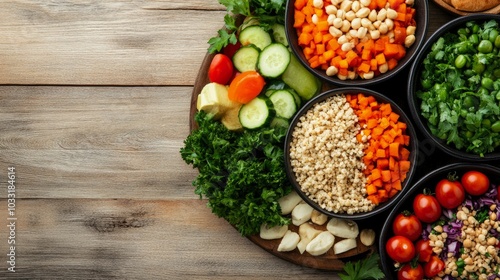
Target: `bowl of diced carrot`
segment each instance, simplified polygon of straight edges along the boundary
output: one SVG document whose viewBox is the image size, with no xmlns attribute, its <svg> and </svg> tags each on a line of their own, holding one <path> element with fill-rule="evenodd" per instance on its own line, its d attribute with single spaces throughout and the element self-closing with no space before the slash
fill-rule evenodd
<svg viewBox="0 0 500 280">
<path fill-rule="evenodd" d="M 360 87 L 343 87 L 323 92 L 312 99 L 300 109 L 291 122 L 286 136 L 284 150 L 287 175 L 295 190 L 312 208 L 328 216 L 357 220 L 369 218 L 388 209 L 398 200 L 408 187 L 415 171 L 418 145 L 414 128 L 403 110 L 393 101 L 381 93 Z"/>
<path fill-rule="evenodd" d="M 416 55 L 424 42 L 428 23 L 428 2 L 424 0 L 296 0 L 288 0 L 287 4 L 286 17 L 286 34 L 292 50 L 302 63 L 306 67 L 313 73 L 327 82 L 337 85 L 346 86 L 359 86 L 376 84 L 387 80 L 397 75 L 409 64 Z"/>
</svg>

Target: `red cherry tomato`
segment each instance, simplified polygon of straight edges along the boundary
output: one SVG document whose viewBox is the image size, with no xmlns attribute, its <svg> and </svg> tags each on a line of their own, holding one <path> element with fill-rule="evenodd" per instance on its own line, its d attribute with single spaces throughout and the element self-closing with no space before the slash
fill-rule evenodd
<svg viewBox="0 0 500 280">
<path fill-rule="evenodd" d="M 452 181 L 448 179 L 443 179 L 438 182 L 435 189 L 436 197 L 440 204 L 445 208 L 449 209 L 453 209 L 459 206 L 465 199 L 465 191 L 462 185 L 457 181 Z"/>
<path fill-rule="evenodd" d="M 430 278 L 435 276 L 444 269 L 445 265 L 443 260 L 442 260 L 436 255 L 432 255 L 430 261 L 424 264 L 424 276 Z"/>
<path fill-rule="evenodd" d="M 211 82 L 213 82 L 224 85 L 228 84 L 233 76 L 233 72 L 234 70 L 233 65 L 231 59 L 227 56 L 223 54 L 216 54 L 212 60 L 208 71 L 208 75 Z"/>
<path fill-rule="evenodd" d="M 468 171 L 462 176 L 461 181 L 461 182 L 463 186 L 467 192 L 468 193 L 475 196 L 479 196 L 483 194 L 487 191 L 490 186 L 490 183 L 488 178 L 484 173 L 477 171 Z"/>
<path fill-rule="evenodd" d="M 229 57 L 230 58 L 232 58 L 236 52 L 237 51 L 240 49 L 241 45 L 241 44 L 239 41 L 235 44 L 229 44 L 225 47 L 223 48 L 222 53 Z"/>
<path fill-rule="evenodd" d="M 440 204 L 436 198 L 432 195 L 424 193 L 421 193 L 416 196 L 413 202 L 413 209 L 416 216 L 423 222 L 428 223 L 432 223 L 436 221 L 440 218 L 442 209 Z"/>
<path fill-rule="evenodd" d="M 430 259 L 433 253 L 432 248 L 430 244 L 430 240 L 426 240 L 420 239 L 415 244 L 416 255 L 417 253 L 418 255 L 418 261 L 421 262 L 428 262 Z"/>
<path fill-rule="evenodd" d="M 408 262 L 414 258 L 415 254 L 415 249 L 414 245 L 412 241 L 406 237 L 402 236 L 393 236 L 386 242 L 386 251 L 390 258 L 397 262 L 403 263 Z"/>
<path fill-rule="evenodd" d="M 404 236 L 413 241 L 417 240 L 421 236 L 423 228 L 421 223 L 417 216 L 407 211 L 406 211 L 397 215 L 394 220 L 392 226 L 394 235 L 399 235 Z"/>
<path fill-rule="evenodd" d="M 414 265 L 410 263 L 408 263 L 404 265 L 398 270 L 397 277 L 398 280 L 422 280 L 424 276 L 424 271 L 422 265 L 418 263 Z"/>
</svg>

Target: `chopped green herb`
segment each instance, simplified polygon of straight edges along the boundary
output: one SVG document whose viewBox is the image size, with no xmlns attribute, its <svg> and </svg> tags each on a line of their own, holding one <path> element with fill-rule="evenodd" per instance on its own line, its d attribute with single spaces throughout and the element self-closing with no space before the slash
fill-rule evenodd
<svg viewBox="0 0 500 280">
<path fill-rule="evenodd" d="M 354 262 L 347 262 L 344 268 L 345 274 L 339 273 L 339 277 L 343 280 L 366 280 L 373 279 L 377 280 L 386 278 L 384 274 L 381 270 L 379 266 L 379 260 L 380 258 L 378 254 L 374 253 L 371 254 L 365 259 Z"/>
</svg>

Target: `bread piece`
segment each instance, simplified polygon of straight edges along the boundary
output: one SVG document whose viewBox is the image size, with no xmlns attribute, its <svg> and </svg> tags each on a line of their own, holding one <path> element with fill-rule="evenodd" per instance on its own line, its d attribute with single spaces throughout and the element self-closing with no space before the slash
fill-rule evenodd
<svg viewBox="0 0 500 280">
<path fill-rule="evenodd" d="M 468 12 L 477 12 L 486 10 L 494 7 L 498 5 L 500 5 L 500 0 L 451 0 L 451 4 L 455 9 Z"/>
</svg>

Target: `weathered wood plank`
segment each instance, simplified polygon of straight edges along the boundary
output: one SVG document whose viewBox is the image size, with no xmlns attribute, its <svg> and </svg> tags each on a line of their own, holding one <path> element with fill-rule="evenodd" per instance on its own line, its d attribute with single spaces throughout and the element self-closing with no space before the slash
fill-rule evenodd
<svg viewBox="0 0 500 280">
<path fill-rule="evenodd" d="M 0 278 L 5 279 L 188 279 L 276 279 L 293 278 L 336 279 L 335 273 L 316 270 L 295 265 L 275 257 L 256 246 L 221 219 L 216 218 L 206 206 L 204 200 L 130 200 L 66 199 L 20 199 L 16 202 L 16 232 L 15 236 L 16 272 L 11 273 L 4 269 L 7 259 L 7 242 L 0 242 L 0 262 L 2 266 Z M 6 211 L 0 211 L 0 220 L 7 221 Z M 0 200 L 1 205 L 5 205 L 5 200 Z M 23 196 L 21 187 L 18 195 Z"/>
<path fill-rule="evenodd" d="M 24 197 L 37 198 L 189 198 L 195 197 L 191 183 L 197 172 L 182 161 L 179 151 L 189 131 L 188 111 L 192 87 L 20 87 L 2 86 L 0 90 L 0 171 L 14 165 L 17 169 Z"/>
<path fill-rule="evenodd" d="M 24 1 L 3 1 L 0 5 L 0 84 L 59 84 L 82 85 L 194 85 L 195 76 L 208 47 L 207 41 L 223 24 L 224 10 L 214 10 L 221 6 L 215 1 L 208 1 L 207 10 L 187 10 L 193 6 L 204 7 L 200 2 L 185 1 L 189 4 L 148 1 Z"/>
</svg>

